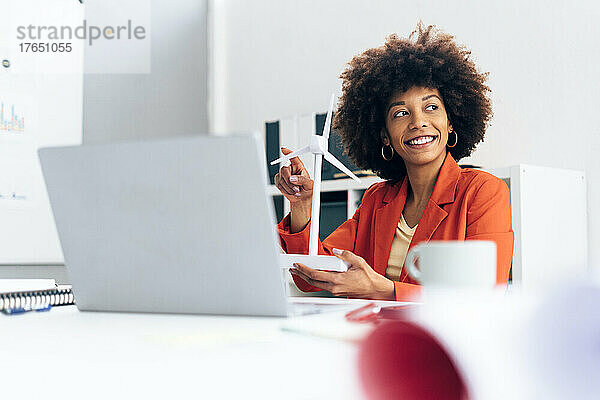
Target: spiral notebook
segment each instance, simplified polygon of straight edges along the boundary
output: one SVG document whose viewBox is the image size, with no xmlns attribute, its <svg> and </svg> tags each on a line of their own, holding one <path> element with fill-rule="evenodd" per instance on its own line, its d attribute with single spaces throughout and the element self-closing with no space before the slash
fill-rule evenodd
<svg viewBox="0 0 600 400">
<path fill-rule="evenodd" d="M 8 286 L 0 283 L 0 312 L 7 310 L 21 309 L 32 310 L 64 305 L 69 305 L 74 304 L 74 297 L 70 285 L 56 285 L 53 281 L 43 280 L 31 280 L 23 285 L 22 281 L 16 286 L 11 283 Z"/>
</svg>

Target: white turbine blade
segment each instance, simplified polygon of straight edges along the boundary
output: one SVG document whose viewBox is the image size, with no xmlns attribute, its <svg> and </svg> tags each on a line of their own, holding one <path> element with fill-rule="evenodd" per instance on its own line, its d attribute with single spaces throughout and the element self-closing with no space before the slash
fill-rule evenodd
<svg viewBox="0 0 600 400">
<path fill-rule="evenodd" d="M 326 152 L 324 155 L 325 159 L 340 170 L 353 179 L 358 182 L 360 182 L 360 179 L 345 166 L 330 153 Z"/>
<path fill-rule="evenodd" d="M 334 105 L 334 94 L 331 95 L 330 103 L 323 131 L 323 135 L 327 140 L 329 137 L 330 131 L 332 118 L 332 114 Z"/>
<path fill-rule="evenodd" d="M 291 159 L 295 157 L 306 153 L 310 151 L 310 146 L 307 146 L 299 150 L 293 152 L 287 155 L 285 155 L 271 162 L 270 165 L 275 165 L 275 164 L 284 162 Z"/>
</svg>

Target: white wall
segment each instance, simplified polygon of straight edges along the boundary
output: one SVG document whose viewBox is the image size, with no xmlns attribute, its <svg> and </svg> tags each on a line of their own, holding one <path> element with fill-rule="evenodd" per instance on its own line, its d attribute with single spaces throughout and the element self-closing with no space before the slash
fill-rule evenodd
<svg viewBox="0 0 600 400">
<path fill-rule="evenodd" d="M 352 56 L 367 48 L 382 45 L 387 34 L 396 33 L 405 36 L 413 30 L 419 18 L 426 24 L 436 24 L 472 50 L 475 60 L 482 70 L 490 71 L 495 117 L 484 142 L 468 161 L 488 167 L 506 166 L 521 163 L 585 170 L 588 178 L 589 263 L 600 270 L 600 247 L 594 245 L 600 238 L 600 214 L 594 206 L 600 202 L 600 128 L 597 123 L 600 82 L 597 73 L 600 62 L 600 46 L 596 40 L 600 35 L 600 6 L 590 1 L 572 4 L 566 1 L 528 1 L 510 0 L 499 2 L 430 0 L 412 2 L 392 0 L 365 1 L 353 0 L 318 1 L 244 0 L 212 0 L 211 11 L 213 16 L 212 129 L 216 132 L 263 130 L 264 121 L 291 115 L 326 110 L 329 93 L 340 90 L 339 74 Z M 562 234 L 569 235 L 569 226 L 557 226 Z M 561 191 L 560 182 L 556 182 L 556 190 Z M 570 213 L 567 208 L 555 213 Z"/>
<path fill-rule="evenodd" d="M 206 134 L 208 129 L 207 90 L 207 0 L 136 0 L 142 4 L 148 3 L 151 16 L 150 26 L 149 73 L 88 73 L 84 74 L 83 121 L 83 140 L 84 144 L 196 134 Z M 114 23 L 129 18 L 136 20 L 143 16 L 142 10 L 123 13 L 122 7 L 104 9 L 105 5 L 93 8 L 87 1 L 86 18 L 93 21 L 103 18 Z M 96 47 L 85 46 L 85 71 L 95 70 L 98 64 L 104 66 L 105 60 L 120 56 L 114 46 Z M 103 15 L 93 15 L 102 11 Z M 94 0 L 101 3 L 106 0 Z"/>
</svg>

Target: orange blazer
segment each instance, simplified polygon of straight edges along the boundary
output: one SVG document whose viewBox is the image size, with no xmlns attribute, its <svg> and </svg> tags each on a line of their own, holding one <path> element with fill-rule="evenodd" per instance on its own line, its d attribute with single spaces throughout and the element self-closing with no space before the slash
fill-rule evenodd
<svg viewBox="0 0 600 400">
<path fill-rule="evenodd" d="M 491 240 L 497 244 L 497 284 L 507 283 L 512 259 L 514 239 L 511 221 L 510 198 L 508 187 L 502 180 L 484 171 L 460 168 L 448 152 L 432 193 L 408 249 L 419 243 L 434 240 Z M 385 274 L 395 232 L 407 197 L 408 180 L 406 176 L 403 181 L 395 183 L 382 182 L 372 185 L 365 193 L 360 206 L 352 218 L 346 221 L 320 244 L 319 254 L 331 254 L 332 248 L 346 249 L 362 257 L 379 274 Z M 290 220 L 288 215 L 277 225 L 283 248 L 287 253 L 308 254 L 309 226 L 297 233 L 290 233 Z M 394 282 L 396 300 L 406 300 L 413 298 L 420 290 L 418 283 L 408 276 L 404 267 L 399 282 Z M 294 276 L 295 283 L 302 291 L 320 291 L 300 278 Z"/>
</svg>

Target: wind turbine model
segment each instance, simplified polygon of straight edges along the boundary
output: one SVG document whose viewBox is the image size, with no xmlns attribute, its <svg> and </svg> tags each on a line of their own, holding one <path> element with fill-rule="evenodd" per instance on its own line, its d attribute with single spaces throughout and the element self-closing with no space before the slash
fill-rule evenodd
<svg viewBox="0 0 600 400">
<path fill-rule="evenodd" d="M 309 254 L 282 254 L 280 260 L 281 267 L 286 268 L 292 267 L 293 263 L 301 263 L 315 269 L 345 272 L 348 267 L 346 263 L 334 256 L 318 255 L 319 222 L 320 210 L 321 173 L 323 156 L 329 162 L 356 181 L 360 183 L 360 179 L 354 174 L 330 153 L 328 151 L 328 143 L 334 103 L 334 95 L 332 94 L 328 111 L 322 135 L 312 134 L 309 145 L 271 162 L 272 165 L 290 160 L 292 158 L 309 152 L 314 154 L 314 178 L 311 215 L 311 223 L 309 241 Z"/>
</svg>

